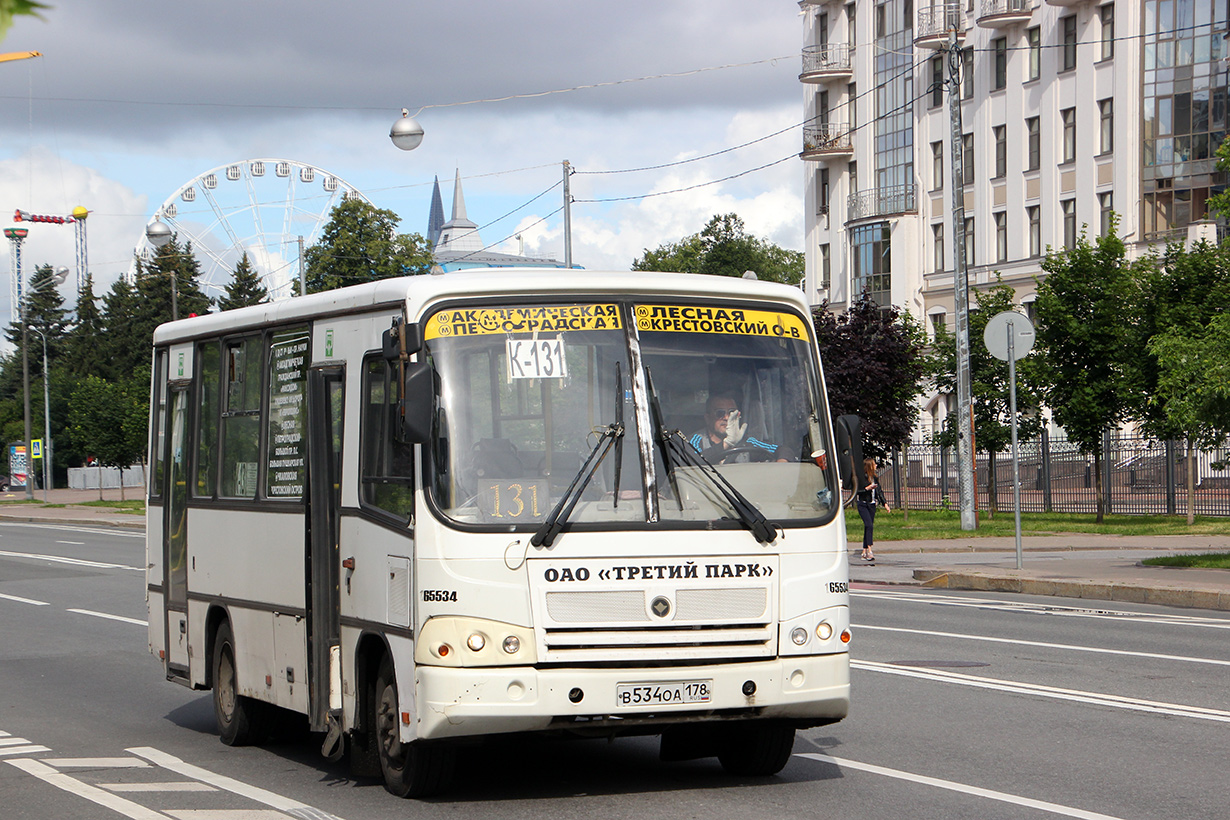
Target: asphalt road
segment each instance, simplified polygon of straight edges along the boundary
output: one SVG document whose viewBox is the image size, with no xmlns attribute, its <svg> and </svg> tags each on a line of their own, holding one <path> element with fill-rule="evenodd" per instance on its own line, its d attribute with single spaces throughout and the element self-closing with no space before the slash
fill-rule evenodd
<svg viewBox="0 0 1230 820">
<path fill-rule="evenodd" d="M 344 764 L 330 764 L 317 754 L 318 741 L 291 734 L 264 748 L 226 748 L 216 738 L 209 696 L 165 682 L 146 648 L 142 538 L 139 533 L 0 523 L 0 816 L 8 820 L 158 820 L 279 820 L 283 818 L 362 820 L 381 817 L 540 818 L 912 818 L 1225 818 L 1230 812 L 1225 763 L 1230 744 L 1230 618 L 1223 613 L 1048 598 L 922 590 L 854 589 L 853 708 L 848 720 L 800 734 L 792 761 L 779 777 L 761 781 L 728 778 L 714 761 L 661 764 L 655 739 L 561 742 L 519 739 L 464 750 L 456 791 L 431 802 L 396 801 L 376 781 L 352 781 Z"/>
</svg>

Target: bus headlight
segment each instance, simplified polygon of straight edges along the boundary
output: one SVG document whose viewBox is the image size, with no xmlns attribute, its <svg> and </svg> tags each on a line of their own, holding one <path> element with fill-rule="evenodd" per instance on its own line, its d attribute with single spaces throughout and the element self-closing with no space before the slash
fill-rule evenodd
<svg viewBox="0 0 1230 820">
<path fill-rule="evenodd" d="M 808 638 L 807 630 L 802 627 L 797 627 L 791 631 L 791 639 L 795 645 L 802 646 L 807 642 Z"/>
<path fill-rule="evenodd" d="M 816 634 L 818 639 L 822 641 L 827 641 L 833 636 L 833 627 L 827 622 L 820 622 L 816 628 Z"/>
<path fill-rule="evenodd" d="M 415 646 L 415 660 L 417 664 L 453 667 L 467 667 L 531 665 L 536 662 L 534 635 L 530 628 L 483 619 L 447 616 L 437 616 L 427 620 L 420 631 Z"/>
</svg>

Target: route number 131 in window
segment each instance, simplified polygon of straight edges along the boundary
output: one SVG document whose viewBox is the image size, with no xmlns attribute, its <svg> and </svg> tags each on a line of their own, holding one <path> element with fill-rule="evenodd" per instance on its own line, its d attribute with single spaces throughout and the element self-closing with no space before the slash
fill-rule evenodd
<svg viewBox="0 0 1230 820">
<path fill-rule="evenodd" d="M 565 349 L 562 336 L 554 339 L 507 339 L 508 378 L 512 379 L 563 378 L 567 376 L 566 368 Z"/>
</svg>

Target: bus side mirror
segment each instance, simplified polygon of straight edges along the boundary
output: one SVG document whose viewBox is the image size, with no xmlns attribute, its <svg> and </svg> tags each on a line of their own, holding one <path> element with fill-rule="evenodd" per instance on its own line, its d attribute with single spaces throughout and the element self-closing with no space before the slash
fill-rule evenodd
<svg viewBox="0 0 1230 820">
<path fill-rule="evenodd" d="M 387 361 L 394 362 L 399 360 L 403 351 L 407 356 L 419 352 L 422 348 L 423 339 L 421 326 L 416 323 L 404 323 L 401 318 L 396 318 L 391 327 L 382 333 L 382 355 Z"/>
<path fill-rule="evenodd" d="M 854 492 L 862 489 L 867 483 L 863 465 L 861 418 L 856 415 L 844 415 L 837 418 L 835 428 L 838 467 L 841 483 L 844 490 Z"/>
<path fill-rule="evenodd" d="M 430 439 L 434 406 L 434 372 L 426 361 L 407 362 L 401 403 L 403 434 L 406 441 L 414 443 L 427 443 Z"/>
</svg>

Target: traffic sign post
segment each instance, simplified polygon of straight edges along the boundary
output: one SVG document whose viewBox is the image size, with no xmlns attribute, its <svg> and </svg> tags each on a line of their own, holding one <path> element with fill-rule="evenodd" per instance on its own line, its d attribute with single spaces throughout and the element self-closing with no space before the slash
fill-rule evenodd
<svg viewBox="0 0 1230 820">
<path fill-rule="evenodd" d="M 1015 361 L 1029 353 L 1036 338 L 1033 326 L 1027 317 L 1014 311 L 1004 311 L 991 318 L 984 331 L 984 341 L 990 353 L 998 359 L 1007 361 L 1009 365 L 1010 392 L 1011 440 L 1013 475 L 1015 530 L 1016 568 L 1020 570 L 1023 566 L 1023 555 L 1020 516 L 1020 491 L 1018 445 L 1018 428 L 1016 402 L 1016 374 Z"/>
</svg>

